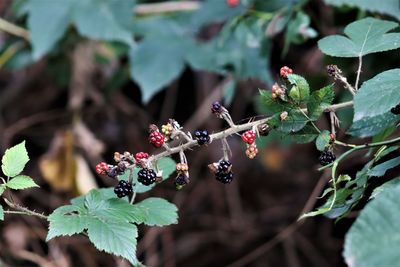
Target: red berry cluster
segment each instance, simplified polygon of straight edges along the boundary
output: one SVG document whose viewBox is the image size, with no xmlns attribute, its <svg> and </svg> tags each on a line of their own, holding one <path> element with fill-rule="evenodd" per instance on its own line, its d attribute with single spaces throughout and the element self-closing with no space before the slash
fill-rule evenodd
<svg viewBox="0 0 400 267">
<path fill-rule="evenodd" d="M 294 71 L 290 68 L 286 66 L 283 66 L 280 70 L 280 75 L 282 78 L 287 79 L 287 75 L 290 74 L 294 73 L 292 72 Z"/>
<path fill-rule="evenodd" d="M 251 145 L 252 144 L 255 142 L 256 135 L 254 131 L 253 130 L 249 130 L 245 132 L 241 135 L 242 140 L 246 143 Z"/>
<path fill-rule="evenodd" d="M 165 138 L 163 134 L 158 131 L 154 131 L 150 133 L 149 137 L 149 141 L 153 146 L 157 148 L 161 147 L 164 143 L 165 142 Z"/>
<path fill-rule="evenodd" d="M 100 175 L 106 175 L 107 172 L 109 168 L 109 165 L 108 164 L 104 162 L 101 162 L 96 165 L 96 173 L 98 173 Z"/>
<path fill-rule="evenodd" d="M 240 4 L 240 0 L 226 0 L 226 4 L 230 7 L 235 7 L 239 5 Z"/>
<path fill-rule="evenodd" d="M 143 159 L 148 159 L 149 155 L 148 153 L 143 152 L 140 152 L 136 153 L 134 157 L 137 162 L 141 161 Z"/>
</svg>

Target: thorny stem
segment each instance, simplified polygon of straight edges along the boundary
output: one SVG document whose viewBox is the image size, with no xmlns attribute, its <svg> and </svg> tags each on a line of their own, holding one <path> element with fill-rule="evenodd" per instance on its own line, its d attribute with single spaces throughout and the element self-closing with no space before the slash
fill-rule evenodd
<svg viewBox="0 0 400 267">
<path fill-rule="evenodd" d="M 216 140 L 219 140 L 249 129 L 253 128 L 253 127 L 266 122 L 272 117 L 268 117 L 257 120 L 249 122 L 243 124 L 235 125 L 231 127 L 216 133 L 210 135 L 211 143 Z M 178 153 L 182 150 L 184 151 L 198 146 L 197 140 L 191 140 L 185 143 L 174 147 L 170 147 L 169 149 L 159 153 L 151 156 L 148 161 L 151 162 L 157 161 L 161 158 L 169 156 Z M 326 111 L 332 111 L 352 106 L 354 101 L 349 101 L 341 103 L 332 105 L 327 108 Z M 301 109 L 302 112 L 306 112 L 306 109 Z"/>
<path fill-rule="evenodd" d="M 29 216 L 34 216 L 47 220 L 48 218 L 49 217 L 45 215 L 28 209 L 28 208 L 23 207 L 10 201 L 6 198 L 3 198 L 6 204 L 10 207 L 18 211 L 19 212 L 18 214 L 31 215 Z M 13 213 L 17 214 L 17 212 L 12 212 L 8 211 L 4 213 Z"/>
<path fill-rule="evenodd" d="M 362 57 L 360 54 L 359 59 L 359 63 L 357 73 L 356 81 L 355 86 L 355 90 L 358 90 L 358 87 L 361 73 L 362 67 Z"/>
<path fill-rule="evenodd" d="M 0 19 L 0 30 L 16 36 L 21 37 L 26 40 L 30 39 L 29 38 L 29 32 L 25 29 L 11 23 L 1 18 Z"/>
</svg>

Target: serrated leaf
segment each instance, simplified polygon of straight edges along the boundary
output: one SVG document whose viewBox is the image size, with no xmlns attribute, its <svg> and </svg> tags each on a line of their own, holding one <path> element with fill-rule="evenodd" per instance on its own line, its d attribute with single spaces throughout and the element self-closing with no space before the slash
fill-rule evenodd
<svg viewBox="0 0 400 267">
<path fill-rule="evenodd" d="M 400 47 L 400 33 L 386 33 L 391 30 L 392 30 L 398 26 L 398 24 L 394 22 L 377 19 L 368 17 L 354 22 L 348 25 L 344 31 L 348 38 L 340 35 L 334 35 L 323 38 L 318 43 L 319 49 L 324 53 L 331 56 L 340 57 L 360 57 L 368 54 L 396 49 Z"/>
<path fill-rule="evenodd" d="M 346 235 L 343 255 L 348 266 L 352 267 L 361 266 L 365 267 L 388 266 L 397 266 L 399 261 L 398 246 L 398 240 L 400 240 L 400 204 L 398 200 L 400 193 L 400 185 L 387 190 L 383 193 L 379 194 L 374 200 L 370 201 L 360 213 L 358 217 Z"/>
<path fill-rule="evenodd" d="M 285 120 L 281 121 L 281 122 L 277 129 L 282 132 L 287 133 L 293 133 L 299 131 L 305 127 L 309 120 L 310 119 L 306 118 L 304 114 L 298 110 L 294 109 L 290 110 L 288 110 L 288 115 Z"/>
<path fill-rule="evenodd" d="M 353 136 L 362 137 L 367 137 L 372 136 L 381 132 L 382 130 L 395 125 L 400 119 L 400 118 L 389 112 L 381 115 L 370 117 L 366 117 L 356 121 L 354 121 L 347 133 Z"/>
<path fill-rule="evenodd" d="M 330 141 L 330 132 L 326 130 L 323 130 L 318 136 L 316 142 L 316 146 L 319 151 L 324 151 L 325 149 L 328 145 Z"/>
<path fill-rule="evenodd" d="M 174 171 L 175 171 L 175 167 L 176 163 L 173 159 L 169 157 L 165 157 L 157 161 L 157 165 L 159 169 L 163 171 L 162 176 L 163 181 L 169 178 Z M 153 184 L 149 186 L 144 185 L 140 183 L 136 183 L 136 192 L 139 193 L 143 193 L 148 191 L 152 189 L 157 184 Z M 135 169 L 134 173 L 134 177 L 138 177 L 137 176 L 138 169 Z"/>
<path fill-rule="evenodd" d="M 24 175 L 18 175 L 7 182 L 6 185 L 9 188 L 16 190 L 21 190 L 30 188 L 35 187 L 39 187 L 34 181 L 31 177 Z"/>
<path fill-rule="evenodd" d="M 390 109 L 400 103 L 400 69 L 393 69 L 381 73 L 369 80 L 363 83 L 354 98 L 354 110 L 355 112 L 353 121 L 357 121 L 367 117 L 373 117 L 384 114 L 390 111 Z"/>
<path fill-rule="evenodd" d="M 109 221 L 104 221 L 95 218 L 91 218 L 89 222 L 89 226 L 88 231 L 89 239 L 93 244 L 96 248 L 102 251 L 126 258 L 133 265 L 137 264 L 137 259 L 135 254 L 137 241 L 136 239 L 138 235 L 137 231 L 137 227 L 133 224 Z"/>
<path fill-rule="evenodd" d="M 329 85 L 322 88 L 311 93 L 310 99 L 309 100 L 307 104 L 308 117 L 312 120 L 318 120 L 321 115 L 327 107 L 331 104 L 333 100 L 335 95 L 334 96 L 333 85 Z"/>
<path fill-rule="evenodd" d="M 154 225 L 159 226 L 163 226 L 177 223 L 178 216 L 177 213 L 177 207 L 173 204 L 163 199 L 159 198 L 148 198 L 134 205 L 134 207 L 138 209 L 144 216 L 145 219 L 143 221 L 144 224 L 152 226 Z"/>
<path fill-rule="evenodd" d="M 62 236 L 71 236 L 75 234 L 78 234 L 82 232 L 87 228 L 88 224 L 87 217 L 85 211 L 80 207 L 72 205 L 66 205 L 60 207 L 53 211 L 53 213 L 48 216 L 49 226 L 49 230 L 46 239 L 48 241 L 55 237 Z"/>
<path fill-rule="evenodd" d="M 21 173 L 29 159 L 27 151 L 25 147 L 25 141 L 23 141 L 23 142 L 17 145 L 6 150 L 4 155 L 2 159 L 2 170 L 5 175 L 9 177 L 14 177 Z"/>
<path fill-rule="evenodd" d="M 266 111 L 270 114 L 276 113 L 280 113 L 284 111 L 290 110 L 296 107 L 293 106 L 293 105 L 288 102 L 285 102 L 279 98 L 274 99 L 273 97 L 272 99 L 272 92 L 268 90 L 259 90 L 260 95 L 259 100 L 262 109 Z"/>
<path fill-rule="evenodd" d="M 383 163 L 377 165 L 368 171 L 368 175 L 371 176 L 380 177 L 384 175 L 385 175 L 386 171 L 400 165 L 400 157 L 396 157 L 396 158 L 389 160 Z"/>
<path fill-rule="evenodd" d="M 293 74 L 288 74 L 287 77 L 289 82 L 293 85 L 289 92 L 289 96 L 295 101 L 299 103 L 301 102 L 305 102 L 309 99 L 310 93 L 310 89 L 308 83 L 305 78 L 299 75 Z"/>
<path fill-rule="evenodd" d="M 389 190 L 400 185 L 400 177 L 397 177 L 389 181 L 374 189 L 370 197 L 370 199 L 376 198 L 379 194 L 383 193 L 387 190 Z"/>
<path fill-rule="evenodd" d="M 3 194 L 6 189 L 6 185 L 2 184 L 1 186 L 0 184 L 0 196 Z"/>
<path fill-rule="evenodd" d="M 395 17 L 400 20 L 399 4 L 398 0 L 387 0 L 383 1 L 369 0 L 325 0 L 325 3 L 336 6 L 344 6 L 344 5 L 358 8 L 362 10 L 384 14 L 387 14 L 392 16 Z"/>
<path fill-rule="evenodd" d="M 4 219 L 4 211 L 2 206 L 0 204 L 0 221 L 3 221 Z"/>
</svg>

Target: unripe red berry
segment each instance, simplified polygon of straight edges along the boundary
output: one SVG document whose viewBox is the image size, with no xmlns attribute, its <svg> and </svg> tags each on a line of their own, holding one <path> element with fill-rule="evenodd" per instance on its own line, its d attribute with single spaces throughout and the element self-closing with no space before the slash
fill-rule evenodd
<svg viewBox="0 0 400 267">
<path fill-rule="evenodd" d="M 244 132 L 241 137 L 244 142 L 248 144 L 253 144 L 255 141 L 256 135 L 254 131 L 250 130 L 249 130 L 245 132 Z"/>
<path fill-rule="evenodd" d="M 250 145 L 246 150 L 246 156 L 250 159 L 252 159 L 257 155 L 258 151 L 257 147 L 254 145 Z"/>
<path fill-rule="evenodd" d="M 285 79 L 287 78 L 287 74 L 292 74 L 293 72 L 294 71 L 290 68 L 286 66 L 283 66 L 280 70 L 280 76 Z"/>
<path fill-rule="evenodd" d="M 332 141 L 336 140 L 336 135 L 333 133 L 331 133 L 330 136 L 330 140 Z"/>
<path fill-rule="evenodd" d="M 157 131 L 152 131 L 154 132 L 151 132 L 149 137 L 149 141 L 154 147 L 158 148 L 162 146 L 164 144 L 165 138 L 161 133 Z"/>
<path fill-rule="evenodd" d="M 226 0 L 227 5 L 230 7 L 235 7 L 239 5 L 240 4 L 240 0 Z"/>
<path fill-rule="evenodd" d="M 109 168 L 108 164 L 104 162 L 101 162 L 97 164 L 96 167 L 96 173 L 98 173 L 100 175 L 105 175 L 107 171 Z"/>
<path fill-rule="evenodd" d="M 134 156 L 136 161 L 139 161 L 143 159 L 147 159 L 149 156 L 149 154 L 144 152 L 139 152 L 134 155 L 136 156 Z"/>
</svg>

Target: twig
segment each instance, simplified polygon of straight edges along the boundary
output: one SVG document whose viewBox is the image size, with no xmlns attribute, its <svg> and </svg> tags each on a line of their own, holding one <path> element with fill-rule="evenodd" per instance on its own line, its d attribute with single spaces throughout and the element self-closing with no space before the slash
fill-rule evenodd
<svg viewBox="0 0 400 267">
<path fill-rule="evenodd" d="M 25 29 L 9 22 L 1 18 L 0 19 L 0 30 L 16 36 L 21 37 L 26 40 L 29 40 L 29 32 Z"/>
<path fill-rule="evenodd" d="M 48 218 L 49 217 L 45 215 L 28 209 L 28 208 L 23 207 L 10 201 L 6 198 L 3 198 L 7 205 L 12 208 L 22 213 L 19 214 L 21 214 L 33 216 L 39 217 L 39 218 L 47 220 Z M 9 211 L 8 213 L 10 213 Z"/>
<path fill-rule="evenodd" d="M 362 66 L 362 57 L 360 54 L 359 59 L 359 63 L 358 67 L 356 80 L 355 87 L 355 91 L 359 89 L 358 88 L 361 72 Z"/>
<path fill-rule="evenodd" d="M 211 142 L 221 139 L 225 138 L 232 135 L 252 128 L 260 124 L 267 122 L 271 117 L 269 117 L 242 124 L 236 125 L 225 130 L 218 132 L 214 134 L 210 135 Z M 153 155 L 149 158 L 149 162 L 157 161 L 158 159 L 178 153 L 182 150 L 184 151 L 192 148 L 198 146 L 197 140 L 192 140 L 180 145 L 173 147 L 169 147 L 169 150 L 166 150 L 157 154 Z M 354 102 L 351 101 L 329 106 L 326 110 L 328 111 L 335 110 L 352 106 Z M 306 109 L 300 109 L 305 112 L 306 112 Z"/>
<path fill-rule="evenodd" d="M 201 5 L 200 6 L 200 2 L 196 1 L 170 1 L 170 2 L 143 4 L 136 5 L 134 9 L 134 13 L 138 15 L 146 15 L 162 13 L 176 12 L 189 11 L 194 11 L 199 9 Z"/>
</svg>

